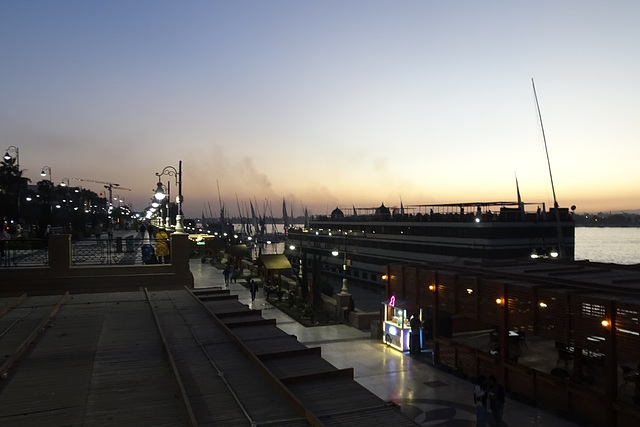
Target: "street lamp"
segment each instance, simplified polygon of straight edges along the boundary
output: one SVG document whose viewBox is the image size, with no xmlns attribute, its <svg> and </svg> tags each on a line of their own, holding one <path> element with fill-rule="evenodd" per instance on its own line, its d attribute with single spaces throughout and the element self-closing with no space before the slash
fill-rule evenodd
<svg viewBox="0 0 640 427">
<path fill-rule="evenodd" d="M 165 214 L 164 225 L 163 222 L 161 213 L 158 222 L 159 220 L 159 225 L 164 227 L 167 231 L 170 231 L 172 227 L 170 216 L 170 183 L 168 180 L 166 187 L 159 180 L 157 187 L 155 191 L 154 198 L 155 203 L 159 206 L 162 204 L 163 200 L 166 201 L 166 205 L 164 205 Z M 168 189 L 165 195 L 164 188 Z"/>
<path fill-rule="evenodd" d="M 166 214 L 165 221 L 165 228 L 168 232 L 172 227 L 170 216 L 170 181 L 168 181 L 166 187 L 167 191 L 165 195 L 164 188 L 161 182 L 159 180 L 155 195 L 155 197 L 158 202 L 162 202 L 162 200 L 166 200 L 166 204 L 165 213 Z M 162 221 L 162 218 L 159 219 Z"/>
<path fill-rule="evenodd" d="M 49 178 L 49 181 L 52 181 L 52 174 L 51 167 L 47 166 L 44 166 L 42 169 L 40 176 L 45 177 L 47 174 L 48 171 Z M 46 170 L 47 172 L 45 172 Z"/>
<path fill-rule="evenodd" d="M 9 146 L 6 150 L 4 157 L 4 160 L 8 161 L 13 157 L 10 155 L 10 151 L 11 151 L 15 152 L 16 160 L 16 164 L 19 170 L 20 166 L 19 161 L 19 151 L 18 147 L 14 146 Z"/>
<path fill-rule="evenodd" d="M 70 183 L 68 178 L 63 178 L 61 184 L 60 182 L 60 186 L 64 187 L 66 186 L 70 186 Z"/>
<path fill-rule="evenodd" d="M 297 274 L 300 280 L 301 283 L 302 281 L 302 267 L 303 263 L 302 256 L 302 243 L 300 240 L 300 244 L 297 246 L 293 244 L 290 245 L 289 248 L 292 251 L 297 251 L 298 271 Z"/>
<path fill-rule="evenodd" d="M 346 235 L 344 238 L 343 266 L 343 273 L 342 286 L 340 294 L 348 294 L 347 281 L 346 273 L 347 267 L 347 246 Z M 340 251 L 336 250 L 335 250 L 331 252 L 333 256 L 338 256 Z"/>
<path fill-rule="evenodd" d="M 161 173 L 155 173 L 159 180 L 158 184 L 158 188 L 156 191 L 156 198 L 161 201 L 165 196 L 162 190 L 162 184 L 160 181 L 160 177 L 164 175 L 174 176 L 178 187 L 178 195 L 176 198 L 177 207 L 176 224 L 175 232 L 178 234 L 184 234 L 183 218 L 182 205 L 183 201 L 182 190 L 182 161 L 180 160 L 178 169 L 172 166 L 166 166 Z"/>
<path fill-rule="evenodd" d="M 157 200 L 155 196 L 151 198 L 150 208 L 147 209 L 152 213 L 152 217 L 151 220 L 153 225 L 157 227 L 163 226 L 162 225 L 162 210 L 161 203 Z M 158 212 L 157 214 L 155 213 Z"/>
</svg>

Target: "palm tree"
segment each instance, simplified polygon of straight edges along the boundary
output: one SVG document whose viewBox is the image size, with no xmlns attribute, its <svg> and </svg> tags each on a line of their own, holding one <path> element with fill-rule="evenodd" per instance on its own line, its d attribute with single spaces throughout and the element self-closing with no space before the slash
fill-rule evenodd
<svg viewBox="0 0 640 427">
<path fill-rule="evenodd" d="M 26 193 L 27 187 L 30 179 L 22 176 L 24 171 L 19 169 L 16 163 L 16 159 L 12 158 L 6 159 L 3 157 L 0 163 L 0 217 L 7 222 L 9 220 L 20 221 L 20 196 Z"/>
</svg>

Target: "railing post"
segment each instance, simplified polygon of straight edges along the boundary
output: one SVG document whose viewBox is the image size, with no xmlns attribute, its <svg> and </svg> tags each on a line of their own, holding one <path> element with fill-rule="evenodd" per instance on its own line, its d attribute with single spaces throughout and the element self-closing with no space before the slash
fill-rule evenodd
<svg viewBox="0 0 640 427">
<path fill-rule="evenodd" d="M 173 272 L 177 275 L 183 276 L 184 274 L 186 281 L 185 286 L 192 288 L 194 287 L 194 281 L 192 273 L 191 274 L 189 265 L 190 253 L 190 244 L 188 234 L 173 233 L 171 236 L 171 245 L 170 249 L 171 253 L 171 264 Z"/>
<path fill-rule="evenodd" d="M 71 236 L 67 234 L 50 234 L 48 241 L 49 263 L 50 269 L 57 275 L 58 275 L 68 272 L 71 265 Z"/>
</svg>

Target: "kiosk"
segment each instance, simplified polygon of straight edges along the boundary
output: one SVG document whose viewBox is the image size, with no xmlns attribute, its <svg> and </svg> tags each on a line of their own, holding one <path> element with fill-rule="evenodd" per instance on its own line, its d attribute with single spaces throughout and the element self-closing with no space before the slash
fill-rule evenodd
<svg viewBox="0 0 640 427">
<path fill-rule="evenodd" d="M 403 352 L 409 350 L 411 337 L 410 315 L 405 304 L 398 303 L 393 295 L 389 301 L 383 302 L 384 308 L 383 337 L 383 342 L 396 349 Z M 420 343 L 422 343 L 422 328 L 420 328 Z"/>
</svg>

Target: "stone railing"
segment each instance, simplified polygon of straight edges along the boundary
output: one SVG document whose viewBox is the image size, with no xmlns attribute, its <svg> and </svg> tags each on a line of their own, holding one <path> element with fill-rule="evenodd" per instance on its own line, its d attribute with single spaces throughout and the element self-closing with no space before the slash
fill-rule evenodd
<svg viewBox="0 0 640 427">
<path fill-rule="evenodd" d="M 2 280 L 0 284 L 0 292 L 42 294 L 69 291 L 73 293 L 104 292 L 134 290 L 143 287 L 154 289 L 194 288 L 194 280 L 189 268 L 189 244 L 188 235 L 171 234 L 171 264 L 131 265 L 99 265 L 85 266 L 73 265 L 71 235 L 50 235 L 47 249 L 48 253 L 48 264 L 37 268 L 23 268 L 15 267 L 2 270 Z"/>
</svg>

